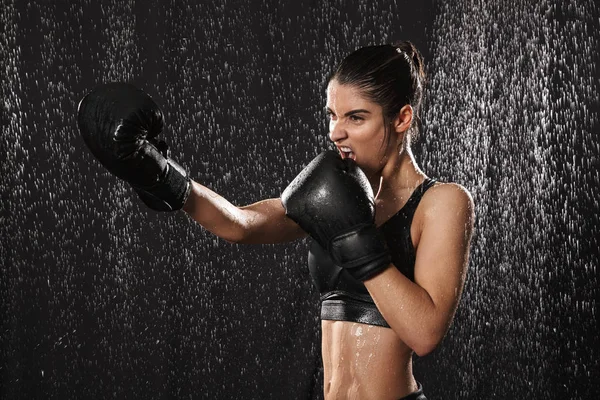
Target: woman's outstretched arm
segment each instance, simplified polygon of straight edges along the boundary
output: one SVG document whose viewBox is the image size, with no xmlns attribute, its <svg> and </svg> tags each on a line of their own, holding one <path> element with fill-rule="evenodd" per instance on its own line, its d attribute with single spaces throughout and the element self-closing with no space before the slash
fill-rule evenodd
<svg viewBox="0 0 600 400">
<path fill-rule="evenodd" d="M 286 216 L 283 206 L 279 198 L 268 199 L 243 207 L 237 207 L 224 198 L 206 187 L 192 180 L 192 187 L 183 209 L 188 215 L 206 229 L 222 239 L 236 243 L 263 244 L 287 242 L 304 237 L 306 234 L 296 223 Z"/>
</svg>

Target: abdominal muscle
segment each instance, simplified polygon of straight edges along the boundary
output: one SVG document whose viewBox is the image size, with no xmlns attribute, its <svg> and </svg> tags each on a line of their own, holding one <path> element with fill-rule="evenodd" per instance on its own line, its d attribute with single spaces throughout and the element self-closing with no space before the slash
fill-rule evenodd
<svg viewBox="0 0 600 400">
<path fill-rule="evenodd" d="M 322 351 L 324 370 L 324 390 L 325 400 L 348 400 L 391 399 L 396 400 L 417 390 L 417 384 L 412 374 L 412 350 L 398 338 L 392 329 L 377 326 L 345 321 L 338 321 L 322 320 Z"/>
</svg>

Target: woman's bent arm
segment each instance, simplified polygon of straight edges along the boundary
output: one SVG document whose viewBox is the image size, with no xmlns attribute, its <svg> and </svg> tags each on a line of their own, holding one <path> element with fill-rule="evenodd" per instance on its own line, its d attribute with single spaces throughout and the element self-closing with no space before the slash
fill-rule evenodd
<svg viewBox="0 0 600 400">
<path fill-rule="evenodd" d="M 262 244 L 287 242 L 306 236 L 306 234 L 298 225 L 285 215 L 285 210 L 279 198 L 265 200 L 243 207 L 237 207 L 213 191 L 196 182 L 192 181 L 192 189 L 183 209 L 189 216 L 208 230 L 219 237 L 230 242 Z"/>
<path fill-rule="evenodd" d="M 430 353 L 443 338 L 450 325 L 462 293 L 468 264 L 468 257 L 474 219 L 474 208 L 471 196 L 464 188 L 454 184 L 445 184 L 427 191 L 422 202 L 426 210 L 416 256 L 413 282 L 406 277 L 396 268 L 389 268 L 369 280 L 364 282 L 383 316 L 402 341 L 410 347 L 420 356 Z"/>
</svg>

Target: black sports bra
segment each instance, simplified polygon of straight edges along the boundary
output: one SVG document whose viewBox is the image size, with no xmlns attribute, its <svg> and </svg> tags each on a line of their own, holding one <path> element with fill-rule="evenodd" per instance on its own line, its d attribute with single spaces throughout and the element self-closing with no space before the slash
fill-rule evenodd
<svg viewBox="0 0 600 400">
<path fill-rule="evenodd" d="M 321 296 L 321 320 L 334 320 L 349 321 L 386 327 L 390 327 L 377 308 L 370 295 L 363 283 L 356 280 L 344 270 L 333 262 L 326 251 L 316 242 L 312 240 L 309 252 L 308 266 L 313 281 Z M 433 179 L 427 179 L 414 190 L 406 204 L 394 215 L 378 228 L 383 234 L 391 254 L 392 262 L 405 276 L 414 281 L 414 267 L 416 255 L 410 233 L 410 229 L 415 211 L 423 195 L 437 181 Z"/>
</svg>

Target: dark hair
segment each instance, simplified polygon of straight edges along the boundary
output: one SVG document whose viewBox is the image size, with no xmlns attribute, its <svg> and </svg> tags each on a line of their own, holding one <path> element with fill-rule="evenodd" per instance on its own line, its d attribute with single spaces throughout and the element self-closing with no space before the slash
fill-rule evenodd
<svg viewBox="0 0 600 400">
<path fill-rule="evenodd" d="M 401 41 L 391 45 L 384 45 L 363 47 L 349 54 L 339 65 L 331 76 L 328 81 L 336 80 L 341 84 L 351 85 L 360 89 L 366 98 L 382 107 L 386 133 L 386 147 L 390 138 L 391 124 L 403 106 L 410 104 L 413 109 L 413 121 L 418 120 L 425 81 L 425 75 L 422 56 L 413 44 L 408 41 Z M 409 136 L 418 134 L 418 124 L 413 124 L 409 132 Z"/>
</svg>

